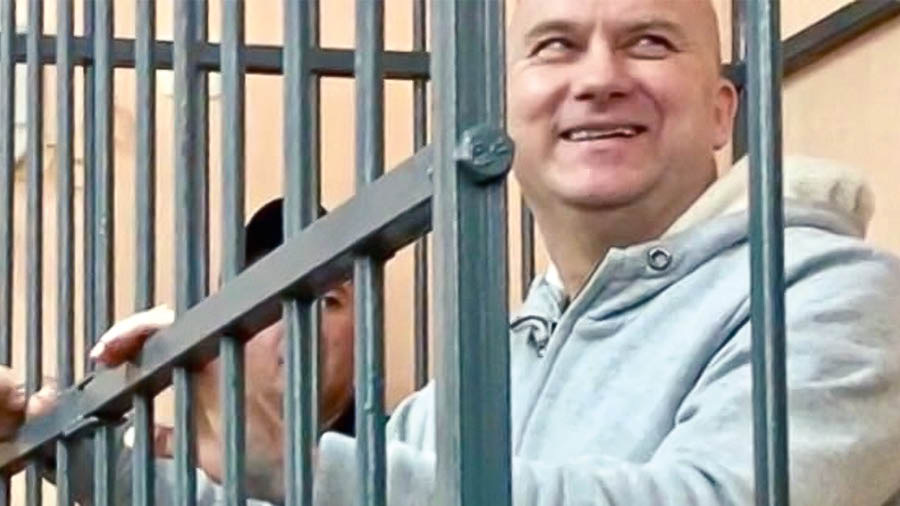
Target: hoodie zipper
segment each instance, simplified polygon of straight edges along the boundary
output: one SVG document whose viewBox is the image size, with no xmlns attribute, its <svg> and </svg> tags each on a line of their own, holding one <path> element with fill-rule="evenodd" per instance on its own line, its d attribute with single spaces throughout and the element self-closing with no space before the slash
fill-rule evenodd
<svg viewBox="0 0 900 506">
<path fill-rule="evenodd" d="M 564 300 L 560 301 L 553 293 L 554 298 L 561 309 L 559 317 L 555 320 L 537 315 L 530 315 L 519 318 L 512 322 L 511 327 L 526 320 L 535 319 L 546 325 L 547 330 L 546 337 L 542 342 L 533 338 L 533 335 L 529 336 L 529 344 L 533 346 L 539 358 L 544 356 L 546 349 L 553 340 L 562 323 L 579 307 L 589 288 L 596 284 L 599 273 L 608 263 L 615 250 L 611 249 L 603 259 L 599 261 L 573 299 L 567 305 Z M 554 363 L 544 364 L 545 368 L 544 376 L 537 387 L 537 391 L 532 397 L 514 445 L 514 455 L 519 453 L 523 443 L 537 404 L 547 384 L 554 367 Z M 558 287 L 551 287 L 555 290 Z"/>
</svg>

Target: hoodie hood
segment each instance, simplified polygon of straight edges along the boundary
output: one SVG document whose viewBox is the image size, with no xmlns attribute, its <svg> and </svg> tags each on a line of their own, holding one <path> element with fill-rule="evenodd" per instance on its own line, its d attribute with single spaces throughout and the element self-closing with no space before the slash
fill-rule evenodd
<svg viewBox="0 0 900 506">
<path fill-rule="evenodd" d="M 785 157 L 783 168 L 783 187 L 784 199 L 792 204 L 829 210 L 842 215 L 852 223 L 855 229 L 853 235 L 863 238 L 874 211 L 874 195 L 861 174 L 853 169 L 830 160 L 801 156 Z M 749 210 L 749 159 L 745 157 L 724 173 L 669 229 L 663 237 L 681 232 L 693 226 L 720 216 Z"/>
<path fill-rule="evenodd" d="M 820 219 L 824 214 L 833 214 L 842 224 L 832 230 L 837 233 L 863 238 L 874 212 L 874 194 L 862 174 L 851 168 L 834 161 L 806 156 L 794 155 L 785 158 L 783 164 L 783 194 L 787 207 L 815 210 Z M 661 239 L 678 235 L 702 223 L 729 215 L 746 214 L 749 210 L 749 159 L 745 156 L 718 178 L 701 196 L 664 234 Z M 557 293 L 563 290 L 563 284 L 558 270 L 551 263 L 543 278 Z M 803 219 L 797 220 L 798 212 L 787 212 L 785 225 L 809 225 Z M 817 225 L 824 225 L 819 219 Z"/>
</svg>

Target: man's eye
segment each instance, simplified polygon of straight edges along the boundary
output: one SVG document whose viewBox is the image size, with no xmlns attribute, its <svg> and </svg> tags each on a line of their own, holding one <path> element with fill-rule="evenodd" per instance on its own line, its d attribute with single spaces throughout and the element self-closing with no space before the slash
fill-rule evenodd
<svg viewBox="0 0 900 506">
<path fill-rule="evenodd" d="M 674 46 L 666 37 L 651 35 L 643 35 L 635 40 L 631 45 L 630 50 L 635 56 L 643 58 L 663 58 L 667 56 L 675 50 Z"/>
<path fill-rule="evenodd" d="M 552 58 L 564 54 L 573 48 L 573 44 L 567 39 L 556 37 L 540 41 L 532 50 L 530 57 Z"/>
<path fill-rule="evenodd" d="M 323 298 L 324 306 L 328 309 L 335 309 L 339 307 L 341 303 L 340 298 L 336 296 L 325 296 Z"/>
</svg>

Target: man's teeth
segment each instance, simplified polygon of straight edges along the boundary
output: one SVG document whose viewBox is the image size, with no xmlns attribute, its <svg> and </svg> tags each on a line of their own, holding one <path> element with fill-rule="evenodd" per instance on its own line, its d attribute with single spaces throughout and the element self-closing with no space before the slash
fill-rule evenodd
<svg viewBox="0 0 900 506">
<path fill-rule="evenodd" d="M 631 138 L 639 134 L 637 127 L 630 127 L 625 126 L 619 127 L 600 129 L 577 129 L 569 131 L 564 136 L 571 141 L 583 141 L 609 138 L 616 137 L 622 137 Z"/>
</svg>

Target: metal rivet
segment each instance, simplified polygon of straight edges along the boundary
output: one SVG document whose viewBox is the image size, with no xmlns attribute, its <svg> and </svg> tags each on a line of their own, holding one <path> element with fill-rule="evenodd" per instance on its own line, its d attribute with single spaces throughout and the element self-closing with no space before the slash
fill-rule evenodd
<svg viewBox="0 0 900 506">
<path fill-rule="evenodd" d="M 653 270 L 662 271 L 666 269 L 671 265 L 672 259 L 672 254 L 664 248 L 660 247 L 654 247 L 648 251 L 647 255 L 648 259 L 648 263 Z"/>
<path fill-rule="evenodd" d="M 513 155 L 514 147 L 511 140 L 502 129 L 491 125 L 482 124 L 467 130 L 463 133 L 461 141 L 455 151 L 455 159 L 466 169 L 468 174 L 477 182 L 484 184 L 503 178 L 509 170 Z"/>
</svg>

